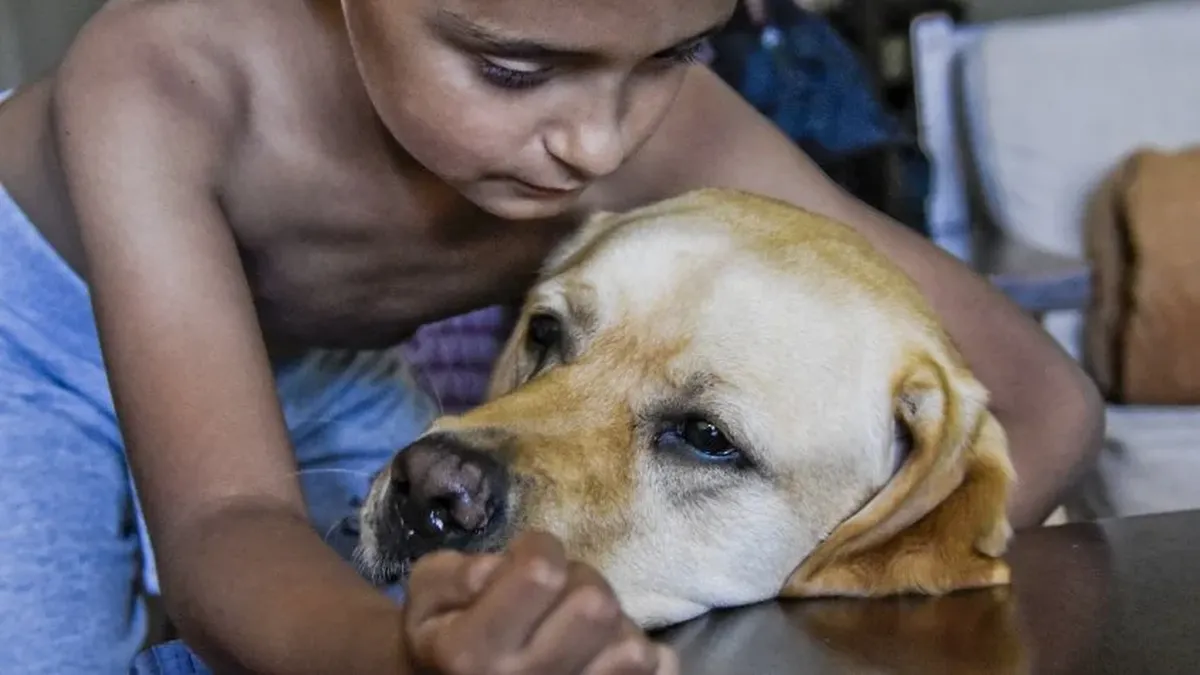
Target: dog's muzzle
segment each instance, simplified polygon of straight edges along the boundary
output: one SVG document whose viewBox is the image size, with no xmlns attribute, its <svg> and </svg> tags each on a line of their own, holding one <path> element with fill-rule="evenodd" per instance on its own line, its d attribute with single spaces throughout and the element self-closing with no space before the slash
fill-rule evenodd
<svg viewBox="0 0 1200 675">
<path fill-rule="evenodd" d="M 390 469 L 390 483 L 374 526 L 380 554 L 391 563 L 407 563 L 437 549 L 479 550 L 502 528 L 506 512 L 509 478 L 505 465 L 493 454 L 475 449 L 453 433 L 434 433 L 418 440 L 395 456 Z"/>
</svg>

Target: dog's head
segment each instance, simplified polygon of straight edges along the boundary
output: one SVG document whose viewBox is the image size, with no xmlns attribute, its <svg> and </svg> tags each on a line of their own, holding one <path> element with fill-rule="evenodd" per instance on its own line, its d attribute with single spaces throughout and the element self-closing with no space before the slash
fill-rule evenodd
<svg viewBox="0 0 1200 675">
<path fill-rule="evenodd" d="M 524 528 L 557 534 L 571 555 L 598 568 L 613 586 L 630 616 L 648 628 L 685 620 L 706 611 L 779 597 L 943 592 L 1007 582 L 1008 569 L 1000 558 L 1011 533 L 1004 513 L 1012 474 L 1004 433 L 986 408 L 987 392 L 972 376 L 913 284 L 851 229 L 780 202 L 737 192 L 706 189 L 627 213 L 598 215 L 550 259 L 497 366 L 490 401 L 465 415 L 442 418 L 377 477 L 362 515 L 361 563 L 377 578 L 402 577 L 410 561 L 433 549 L 495 550 Z"/>
</svg>

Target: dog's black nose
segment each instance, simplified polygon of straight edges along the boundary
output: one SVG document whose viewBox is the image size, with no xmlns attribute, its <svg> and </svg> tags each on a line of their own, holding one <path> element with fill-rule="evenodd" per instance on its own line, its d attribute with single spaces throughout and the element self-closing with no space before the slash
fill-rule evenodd
<svg viewBox="0 0 1200 675">
<path fill-rule="evenodd" d="M 427 550 L 446 547 L 463 548 L 475 538 L 488 533 L 503 515 L 509 479 L 505 467 L 494 455 L 473 448 L 452 433 L 435 433 L 418 440 L 397 455 L 392 466 L 393 499 L 410 540 L 408 545 Z"/>
</svg>

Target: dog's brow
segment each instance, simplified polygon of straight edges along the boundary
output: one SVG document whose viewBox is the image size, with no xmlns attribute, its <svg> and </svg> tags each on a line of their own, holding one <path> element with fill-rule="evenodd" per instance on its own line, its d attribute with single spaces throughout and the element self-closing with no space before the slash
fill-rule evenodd
<svg viewBox="0 0 1200 675">
<path fill-rule="evenodd" d="M 564 297 L 568 319 L 574 326 L 576 331 L 585 335 L 593 335 L 598 328 L 598 317 L 593 303 L 586 297 L 589 293 L 581 292 L 579 293 L 567 293 Z"/>
<path fill-rule="evenodd" d="M 688 398 L 693 399 L 699 399 L 706 398 L 715 389 L 724 382 L 721 378 L 712 372 L 694 372 L 689 375 L 681 388 L 682 393 Z"/>
<path fill-rule="evenodd" d="M 713 407 L 713 393 L 722 381 L 719 377 L 712 373 L 700 372 L 691 373 L 676 387 L 675 391 L 662 400 L 655 412 L 657 416 L 678 417 L 683 415 L 696 413 L 698 409 L 707 409 Z"/>
</svg>

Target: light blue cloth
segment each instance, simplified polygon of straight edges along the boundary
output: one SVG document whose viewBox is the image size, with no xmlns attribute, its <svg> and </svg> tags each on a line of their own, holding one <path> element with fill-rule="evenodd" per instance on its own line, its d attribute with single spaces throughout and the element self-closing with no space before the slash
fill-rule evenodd
<svg viewBox="0 0 1200 675">
<path fill-rule="evenodd" d="M 132 485 L 104 369 L 86 285 L 51 248 L 0 185 L 0 674 L 47 675 L 128 673 L 147 630 L 141 593 L 158 591 L 153 556 Z M 353 513 L 368 485 L 369 477 L 427 426 L 436 411 L 432 399 L 421 390 L 398 349 L 375 352 L 313 352 L 276 369 L 276 383 L 294 445 L 313 524 L 345 556 L 353 548 L 353 531 L 337 525 Z"/>
</svg>

